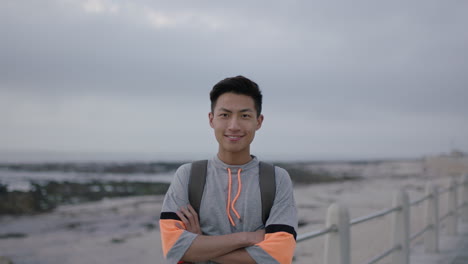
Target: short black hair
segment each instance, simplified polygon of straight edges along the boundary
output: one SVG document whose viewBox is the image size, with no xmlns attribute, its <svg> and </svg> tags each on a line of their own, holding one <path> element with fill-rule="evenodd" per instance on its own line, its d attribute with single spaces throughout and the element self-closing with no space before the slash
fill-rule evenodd
<svg viewBox="0 0 468 264">
<path fill-rule="evenodd" d="M 211 107 L 211 111 L 214 112 L 214 108 L 216 104 L 217 100 L 222 94 L 227 93 L 232 93 L 250 96 L 254 101 L 255 108 L 257 112 L 257 117 L 259 117 L 261 113 L 262 107 L 262 95 L 261 91 L 256 83 L 245 77 L 238 75 L 240 76 L 226 78 L 222 80 L 215 84 L 210 93 Z"/>
</svg>

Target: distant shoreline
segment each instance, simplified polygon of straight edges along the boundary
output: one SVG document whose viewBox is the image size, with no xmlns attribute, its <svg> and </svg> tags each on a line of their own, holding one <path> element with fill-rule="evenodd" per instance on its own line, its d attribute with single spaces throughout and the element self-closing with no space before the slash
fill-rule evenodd
<svg viewBox="0 0 468 264">
<path fill-rule="evenodd" d="M 15 210 L 13 205 L 4 210 L 0 209 L 0 214 L 14 211 L 16 213 L 44 211 L 51 210 L 60 204 L 73 204 L 88 201 L 96 201 L 104 198 L 164 194 L 168 187 L 176 170 L 183 162 L 94 162 L 84 163 L 68 162 L 28 164 L 0 164 L 0 183 L 2 199 L 9 200 L 9 203 L 28 204 L 19 206 L 26 209 Z M 424 162 L 420 159 L 399 160 L 347 161 L 275 162 L 274 164 L 288 170 L 295 187 L 313 184 L 350 181 L 380 177 L 402 178 L 423 176 L 425 172 Z"/>
<path fill-rule="evenodd" d="M 8 150 L 6 151 L 0 151 L 0 164 L 27 163 L 62 163 L 69 162 L 76 163 L 109 162 L 113 163 L 142 162 L 156 162 L 183 163 L 201 159 L 208 159 L 214 156 L 216 152 L 205 153 L 195 152 L 173 153 L 169 153 L 149 152 L 145 153 L 131 152 L 120 153 L 104 152 L 73 152 L 45 150 L 32 151 L 22 150 Z M 417 160 L 429 155 L 437 155 L 437 153 L 430 154 L 410 155 L 380 155 L 354 156 L 321 154 L 298 154 L 294 155 L 275 154 L 271 154 L 259 152 L 255 152 L 252 154 L 258 156 L 261 160 L 273 162 L 346 162 L 373 161 L 382 161 Z"/>
</svg>

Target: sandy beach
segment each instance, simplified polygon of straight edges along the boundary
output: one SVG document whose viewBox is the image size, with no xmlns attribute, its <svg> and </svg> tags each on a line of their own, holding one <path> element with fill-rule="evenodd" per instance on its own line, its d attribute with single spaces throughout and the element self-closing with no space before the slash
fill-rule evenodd
<svg viewBox="0 0 468 264">
<path fill-rule="evenodd" d="M 96 202 L 62 206 L 49 213 L 19 216 L 0 216 L 0 256 L 6 256 L 16 264 L 46 263 L 50 264 L 67 263 L 112 263 L 116 264 L 133 263 L 163 263 L 158 222 L 163 195 L 106 199 Z M 401 187 L 408 191 L 411 201 L 424 195 L 425 185 L 429 180 L 443 187 L 448 186 L 449 177 L 429 178 L 424 174 L 424 165 L 421 160 L 395 161 L 367 164 L 329 163 L 315 163 L 307 166 L 338 172 L 350 172 L 363 177 L 359 180 L 305 185 L 297 184 L 294 189 L 300 224 L 298 234 L 313 231 L 324 227 L 327 207 L 334 202 L 338 202 L 348 207 L 351 219 L 369 214 L 392 206 L 393 195 Z M 390 230 L 391 217 L 386 216 L 351 228 L 352 244 L 352 263 L 361 263 L 390 248 Z M 302 242 L 297 245 L 294 263 L 302 264 L 309 263 L 321 263 L 323 258 L 324 236 L 315 239 Z M 412 232 L 417 231 L 423 223 L 423 206 L 419 206 L 412 211 L 411 224 Z M 442 196 L 440 201 L 442 214 L 446 209 L 446 197 Z M 389 263 L 385 259 L 380 263 Z"/>
</svg>

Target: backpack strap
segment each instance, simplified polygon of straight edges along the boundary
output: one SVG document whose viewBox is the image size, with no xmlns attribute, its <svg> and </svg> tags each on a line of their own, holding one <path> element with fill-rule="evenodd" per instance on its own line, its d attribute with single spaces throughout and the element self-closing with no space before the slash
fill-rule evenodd
<svg viewBox="0 0 468 264">
<path fill-rule="evenodd" d="M 197 213 L 199 213 L 202 198 L 205 184 L 206 180 L 207 169 L 207 165 L 208 161 L 206 160 L 200 160 L 192 163 L 189 181 L 188 190 L 188 196 L 190 205 L 194 208 Z"/>
<path fill-rule="evenodd" d="M 262 208 L 262 221 L 265 226 L 274 202 L 276 192 L 275 169 L 273 165 L 263 162 L 259 162 L 259 180 Z M 199 214 L 201 202 L 206 181 L 207 166 L 208 160 L 200 160 L 192 163 L 188 188 L 188 196 L 190 205 L 194 208 L 197 213 Z"/>
<path fill-rule="evenodd" d="M 275 199 L 276 191 L 275 169 L 273 165 L 265 162 L 259 162 L 259 179 L 261 196 L 262 210 L 262 221 L 265 226 Z"/>
</svg>

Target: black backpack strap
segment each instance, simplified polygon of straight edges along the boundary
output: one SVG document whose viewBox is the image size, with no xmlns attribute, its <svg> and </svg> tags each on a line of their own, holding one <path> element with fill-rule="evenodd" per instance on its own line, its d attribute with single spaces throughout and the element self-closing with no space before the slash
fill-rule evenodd
<svg viewBox="0 0 468 264">
<path fill-rule="evenodd" d="M 191 205 L 199 215 L 201 202 L 205 185 L 206 180 L 207 166 L 208 160 L 199 160 L 201 161 L 196 161 L 192 163 L 189 182 L 188 189 L 188 196 L 190 205 Z"/>
<path fill-rule="evenodd" d="M 275 169 L 273 165 L 263 162 L 259 162 L 259 182 L 261 195 L 262 211 L 262 221 L 265 226 L 275 199 L 276 190 Z M 200 211 L 200 207 L 206 180 L 207 166 L 208 160 L 200 160 L 192 163 L 188 189 L 188 196 L 190 204 L 198 214 Z"/>
<path fill-rule="evenodd" d="M 276 190 L 275 169 L 273 165 L 265 162 L 259 162 L 259 179 L 261 196 L 262 208 L 262 220 L 265 226 L 275 199 Z"/>
</svg>

